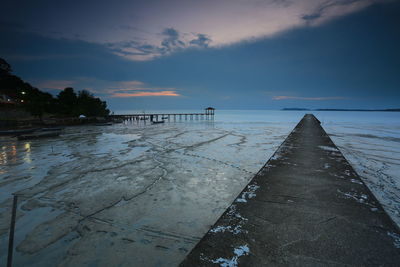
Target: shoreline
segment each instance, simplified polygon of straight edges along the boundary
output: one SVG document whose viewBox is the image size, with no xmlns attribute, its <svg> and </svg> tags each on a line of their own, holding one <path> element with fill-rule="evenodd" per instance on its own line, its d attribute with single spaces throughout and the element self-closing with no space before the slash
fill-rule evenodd
<svg viewBox="0 0 400 267">
<path fill-rule="evenodd" d="M 48 118 L 40 120 L 40 119 L 15 120 L 8 120 L 0 119 L 0 130 L 17 130 L 34 128 L 41 127 L 52 127 L 71 126 L 92 125 L 90 124 L 110 122 L 114 121 L 110 118 L 102 117 L 80 118 L 74 118 L 68 117 L 70 118 Z"/>
</svg>

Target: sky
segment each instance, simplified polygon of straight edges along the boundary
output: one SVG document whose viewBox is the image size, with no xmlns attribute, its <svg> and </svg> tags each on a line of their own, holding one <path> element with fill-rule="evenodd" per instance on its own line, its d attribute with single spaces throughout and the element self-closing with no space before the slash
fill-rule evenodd
<svg viewBox="0 0 400 267">
<path fill-rule="evenodd" d="M 6 59 L 12 66 L 15 74 L 39 89 L 56 94 L 66 87 L 89 91 L 106 101 L 111 110 L 176 109 L 200 109 L 210 106 L 221 109 L 335 108 L 364 108 L 369 109 L 400 108 L 400 1 L 390 0 L 180 0 L 106 1 L 102 0 L 74 1 L 23 0 L 19 1 L 3 0 L 0 22 L 0 57 Z"/>
</svg>

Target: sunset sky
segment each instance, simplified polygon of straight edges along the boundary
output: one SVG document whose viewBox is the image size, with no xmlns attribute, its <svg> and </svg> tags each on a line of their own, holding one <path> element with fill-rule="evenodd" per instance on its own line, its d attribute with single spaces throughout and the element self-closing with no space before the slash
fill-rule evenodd
<svg viewBox="0 0 400 267">
<path fill-rule="evenodd" d="M 218 109 L 278 109 L 286 107 L 325 108 L 400 108 L 400 1 L 388 0 L 199 0 L 88 1 L 6 0 L 2 2 L 0 56 L 12 65 L 14 73 L 38 88 L 56 94 L 62 89 L 69 86 L 78 90 L 85 89 L 106 100 L 112 110 L 139 109 L 201 109 L 206 106 L 214 106 Z"/>
</svg>

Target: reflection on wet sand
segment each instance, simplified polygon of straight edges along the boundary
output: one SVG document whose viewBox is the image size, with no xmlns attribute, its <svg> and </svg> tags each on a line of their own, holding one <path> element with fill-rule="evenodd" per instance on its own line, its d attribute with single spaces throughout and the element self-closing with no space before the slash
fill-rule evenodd
<svg viewBox="0 0 400 267">
<path fill-rule="evenodd" d="M 3 145 L 2 147 L 2 151 L 0 155 L 0 164 L 2 165 L 6 165 L 15 164 L 17 161 L 17 148 L 15 144 L 11 144 L 7 145 Z"/>
</svg>

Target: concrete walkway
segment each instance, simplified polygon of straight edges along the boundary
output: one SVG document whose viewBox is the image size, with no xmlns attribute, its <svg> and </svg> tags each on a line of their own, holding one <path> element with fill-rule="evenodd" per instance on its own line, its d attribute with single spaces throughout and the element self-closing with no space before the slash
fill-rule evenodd
<svg viewBox="0 0 400 267">
<path fill-rule="evenodd" d="M 378 202 L 334 144 L 313 115 L 306 115 L 299 123 L 274 155 L 253 179 L 216 223 L 179 266 L 344 266 L 351 265 L 362 266 L 400 266 L 400 232 Z"/>
</svg>

